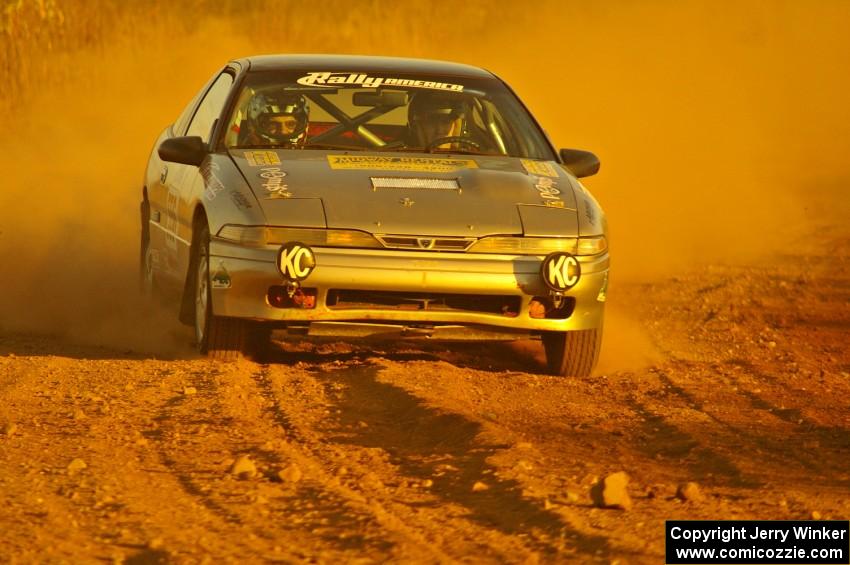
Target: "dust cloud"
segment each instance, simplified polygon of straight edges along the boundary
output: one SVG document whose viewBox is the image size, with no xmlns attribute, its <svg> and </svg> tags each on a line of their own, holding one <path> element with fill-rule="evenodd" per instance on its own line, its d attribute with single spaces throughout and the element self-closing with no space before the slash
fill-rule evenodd
<svg viewBox="0 0 850 565">
<path fill-rule="evenodd" d="M 176 116 L 199 87 L 228 59 L 256 53 L 360 53 L 448 59 L 486 67 L 511 84 L 559 146 L 593 150 L 602 158 L 602 173 L 584 182 L 608 212 L 613 258 L 610 298 L 614 314 L 608 323 L 603 366 L 621 367 L 623 359 L 643 360 L 655 354 L 618 300 L 617 283 L 653 280 L 700 263 L 753 260 L 816 233 L 823 221 L 847 216 L 848 150 L 850 146 L 850 75 L 844 71 L 850 52 L 850 4 L 841 2 L 758 2 L 718 4 L 714 2 L 654 2 L 590 5 L 581 2 L 495 3 L 413 2 L 323 3 L 321 11 L 300 3 L 258 2 L 248 9 L 231 2 L 179 1 L 148 6 L 144 24 L 134 20 L 135 3 L 111 5 L 109 14 L 121 24 L 90 22 L 84 5 L 74 0 L 30 3 L 50 6 L 63 27 L 64 51 L 50 50 L 42 37 L 36 45 L 19 41 L 3 60 L 20 62 L 13 88 L 1 92 L 7 127 L 0 146 L 4 174 L 0 191 L 0 259 L 5 273 L 0 294 L 0 329 L 57 333 L 81 340 L 161 353 L 188 339 L 169 314 L 151 315 L 137 297 L 138 211 L 143 169 L 154 138 Z M 94 41 L 68 42 L 75 32 Z"/>
<path fill-rule="evenodd" d="M 127 38 L 109 44 L 107 59 L 101 51 L 74 52 L 70 60 L 79 73 L 47 88 L 34 88 L 19 100 L 19 111 L 13 115 L 15 135 L 0 141 L 4 176 L 0 199 L 0 256 L 6 271 L 0 295 L 0 330 L 46 333 L 69 337 L 78 342 L 142 351 L 162 356 L 190 353 L 191 334 L 177 322 L 173 312 L 146 301 L 139 293 L 139 208 L 145 163 L 154 139 L 191 98 L 191 91 L 198 88 L 232 52 L 244 50 L 237 42 L 210 57 L 210 62 L 176 73 L 167 65 L 204 60 L 205 46 L 188 42 L 177 55 L 162 47 L 142 52 Z M 206 27 L 209 35 L 230 33 L 213 21 Z"/>
</svg>

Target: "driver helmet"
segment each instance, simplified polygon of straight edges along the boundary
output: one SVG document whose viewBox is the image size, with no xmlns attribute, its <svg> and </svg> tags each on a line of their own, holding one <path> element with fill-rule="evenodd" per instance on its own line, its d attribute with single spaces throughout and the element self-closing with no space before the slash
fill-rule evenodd
<svg viewBox="0 0 850 565">
<path fill-rule="evenodd" d="M 303 95 L 295 93 L 279 92 L 275 93 L 259 93 L 250 101 L 248 109 L 248 121 L 254 134 L 262 140 L 276 145 L 280 144 L 296 146 L 301 146 L 306 139 L 309 111 L 307 101 Z"/>
<path fill-rule="evenodd" d="M 470 134 L 467 130 L 467 105 L 461 96 L 442 93 L 418 92 L 414 96 L 408 107 L 408 120 L 415 142 L 425 147 L 437 140 L 446 137 L 466 137 Z"/>
</svg>

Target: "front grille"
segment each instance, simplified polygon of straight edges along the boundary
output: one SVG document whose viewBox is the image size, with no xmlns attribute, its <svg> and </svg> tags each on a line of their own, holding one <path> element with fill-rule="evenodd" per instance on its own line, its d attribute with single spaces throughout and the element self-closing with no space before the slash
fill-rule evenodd
<svg viewBox="0 0 850 565">
<path fill-rule="evenodd" d="M 467 250 L 476 240 L 476 238 L 470 237 L 439 237 L 375 234 L 375 236 L 384 247 L 396 249 L 443 251 L 455 251 L 462 252 Z"/>
<path fill-rule="evenodd" d="M 330 289 L 326 301 L 327 307 L 332 310 L 355 309 L 413 311 L 455 311 L 483 313 L 514 317 L 519 314 L 521 303 L 521 296 L 497 296 L 391 291 L 375 291 Z"/>
</svg>

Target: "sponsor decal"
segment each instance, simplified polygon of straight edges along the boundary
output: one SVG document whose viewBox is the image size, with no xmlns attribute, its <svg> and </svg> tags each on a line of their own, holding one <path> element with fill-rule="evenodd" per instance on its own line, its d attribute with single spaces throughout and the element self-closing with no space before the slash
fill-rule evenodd
<svg viewBox="0 0 850 565">
<path fill-rule="evenodd" d="M 292 197 L 292 193 L 288 191 L 288 186 L 283 181 L 287 174 L 278 167 L 264 167 L 258 175 L 265 180 L 260 184 L 267 191 L 267 198 L 271 199 L 280 198 L 288 198 Z"/>
<path fill-rule="evenodd" d="M 278 256 L 278 269 L 285 279 L 289 281 L 300 281 L 307 278 L 316 266 L 315 256 L 312 250 L 307 246 L 299 242 L 290 242 L 283 245 L 280 250 Z"/>
<path fill-rule="evenodd" d="M 553 177 L 557 178 L 559 175 L 557 171 L 552 163 L 543 161 L 544 162 L 526 159 L 522 159 L 521 162 L 527 173 L 531 175 L 540 175 L 548 177 Z"/>
<path fill-rule="evenodd" d="M 204 180 L 205 185 L 204 196 L 207 201 L 212 202 L 217 196 L 221 192 L 226 188 L 216 173 L 220 168 L 219 164 L 210 161 L 200 168 L 200 172 Z"/>
<path fill-rule="evenodd" d="M 214 201 L 220 193 L 227 190 L 224 184 L 219 177 L 216 172 L 220 170 L 220 166 L 218 163 L 208 162 L 200 168 L 200 172 L 204 180 L 205 188 L 203 194 L 204 198 L 209 202 Z M 242 192 L 234 189 L 228 190 L 231 200 L 237 208 L 244 209 L 252 208 L 250 201 Z"/>
<path fill-rule="evenodd" d="M 248 198 L 242 192 L 236 191 L 232 191 L 230 195 L 232 201 L 237 208 L 242 209 L 248 209 L 253 208 Z"/>
<path fill-rule="evenodd" d="M 564 204 L 560 196 L 561 192 L 553 178 L 538 176 L 535 178 L 535 188 L 540 194 L 547 206 L 554 207 L 564 207 Z"/>
<path fill-rule="evenodd" d="M 328 155 L 327 159 L 331 169 L 389 170 L 394 171 L 422 172 L 443 173 L 454 172 L 458 170 L 478 168 L 477 162 L 470 159 L 460 159 L 421 157 L 358 156 L 340 155 Z"/>
<path fill-rule="evenodd" d="M 563 292 L 574 286 L 580 280 L 580 265 L 577 259 L 573 255 L 563 252 L 554 252 L 545 257 L 541 267 L 541 274 L 544 281 L 547 286 L 554 291 Z"/>
<path fill-rule="evenodd" d="M 232 284 L 230 276 L 222 261 L 220 262 L 218 268 L 211 277 L 211 287 L 214 289 L 230 289 Z"/>
<path fill-rule="evenodd" d="M 597 296 L 597 301 L 602 302 L 606 302 L 607 297 L 608 277 L 608 272 L 606 271 L 604 276 L 603 283 L 601 287 Z"/>
<path fill-rule="evenodd" d="M 280 165 L 280 161 L 278 155 L 272 151 L 245 151 L 244 156 L 250 166 L 263 166 Z"/>
<path fill-rule="evenodd" d="M 165 241 L 168 248 L 176 251 L 177 247 L 177 232 L 179 224 L 178 220 L 180 199 L 177 190 L 169 184 L 166 196 L 166 211 L 165 218 L 161 225 L 166 229 Z"/>
<path fill-rule="evenodd" d="M 369 88 L 376 88 L 382 86 L 389 86 L 410 87 L 460 92 L 464 90 L 464 85 L 449 83 L 412 79 L 407 79 L 388 77 L 374 77 L 364 74 L 341 72 L 310 72 L 297 80 L 297 83 L 305 86 L 336 87 L 350 85 L 356 85 Z"/>
</svg>

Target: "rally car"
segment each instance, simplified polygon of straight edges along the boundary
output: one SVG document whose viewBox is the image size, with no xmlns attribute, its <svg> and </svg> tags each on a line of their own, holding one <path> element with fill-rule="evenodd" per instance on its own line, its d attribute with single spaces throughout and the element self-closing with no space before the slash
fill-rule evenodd
<svg viewBox="0 0 850 565">
<path fill-rule="evenodd" d="M 513 91 L 491 72 L 470 66 L 436 61 L 377 57 L 280 55 L 233 60 L 211 78 L 180 115 L 156 140 L 145 174 L 141 208 L 141 276 L 145 292 L 178 298 L 180 320 L 193 326 L 199 351 L 215 358 L 232 358 L 265 345 L 273 331 L 296 336 L 464 341 L 542 339 L 550 372 L 561 375 L 589 376 L 599 355 L 609 264 L 605 216 L 595 199 L 576 179 L 597 173 L 600 161 L 589 151 L 556 149 Z"/>
</svg>

